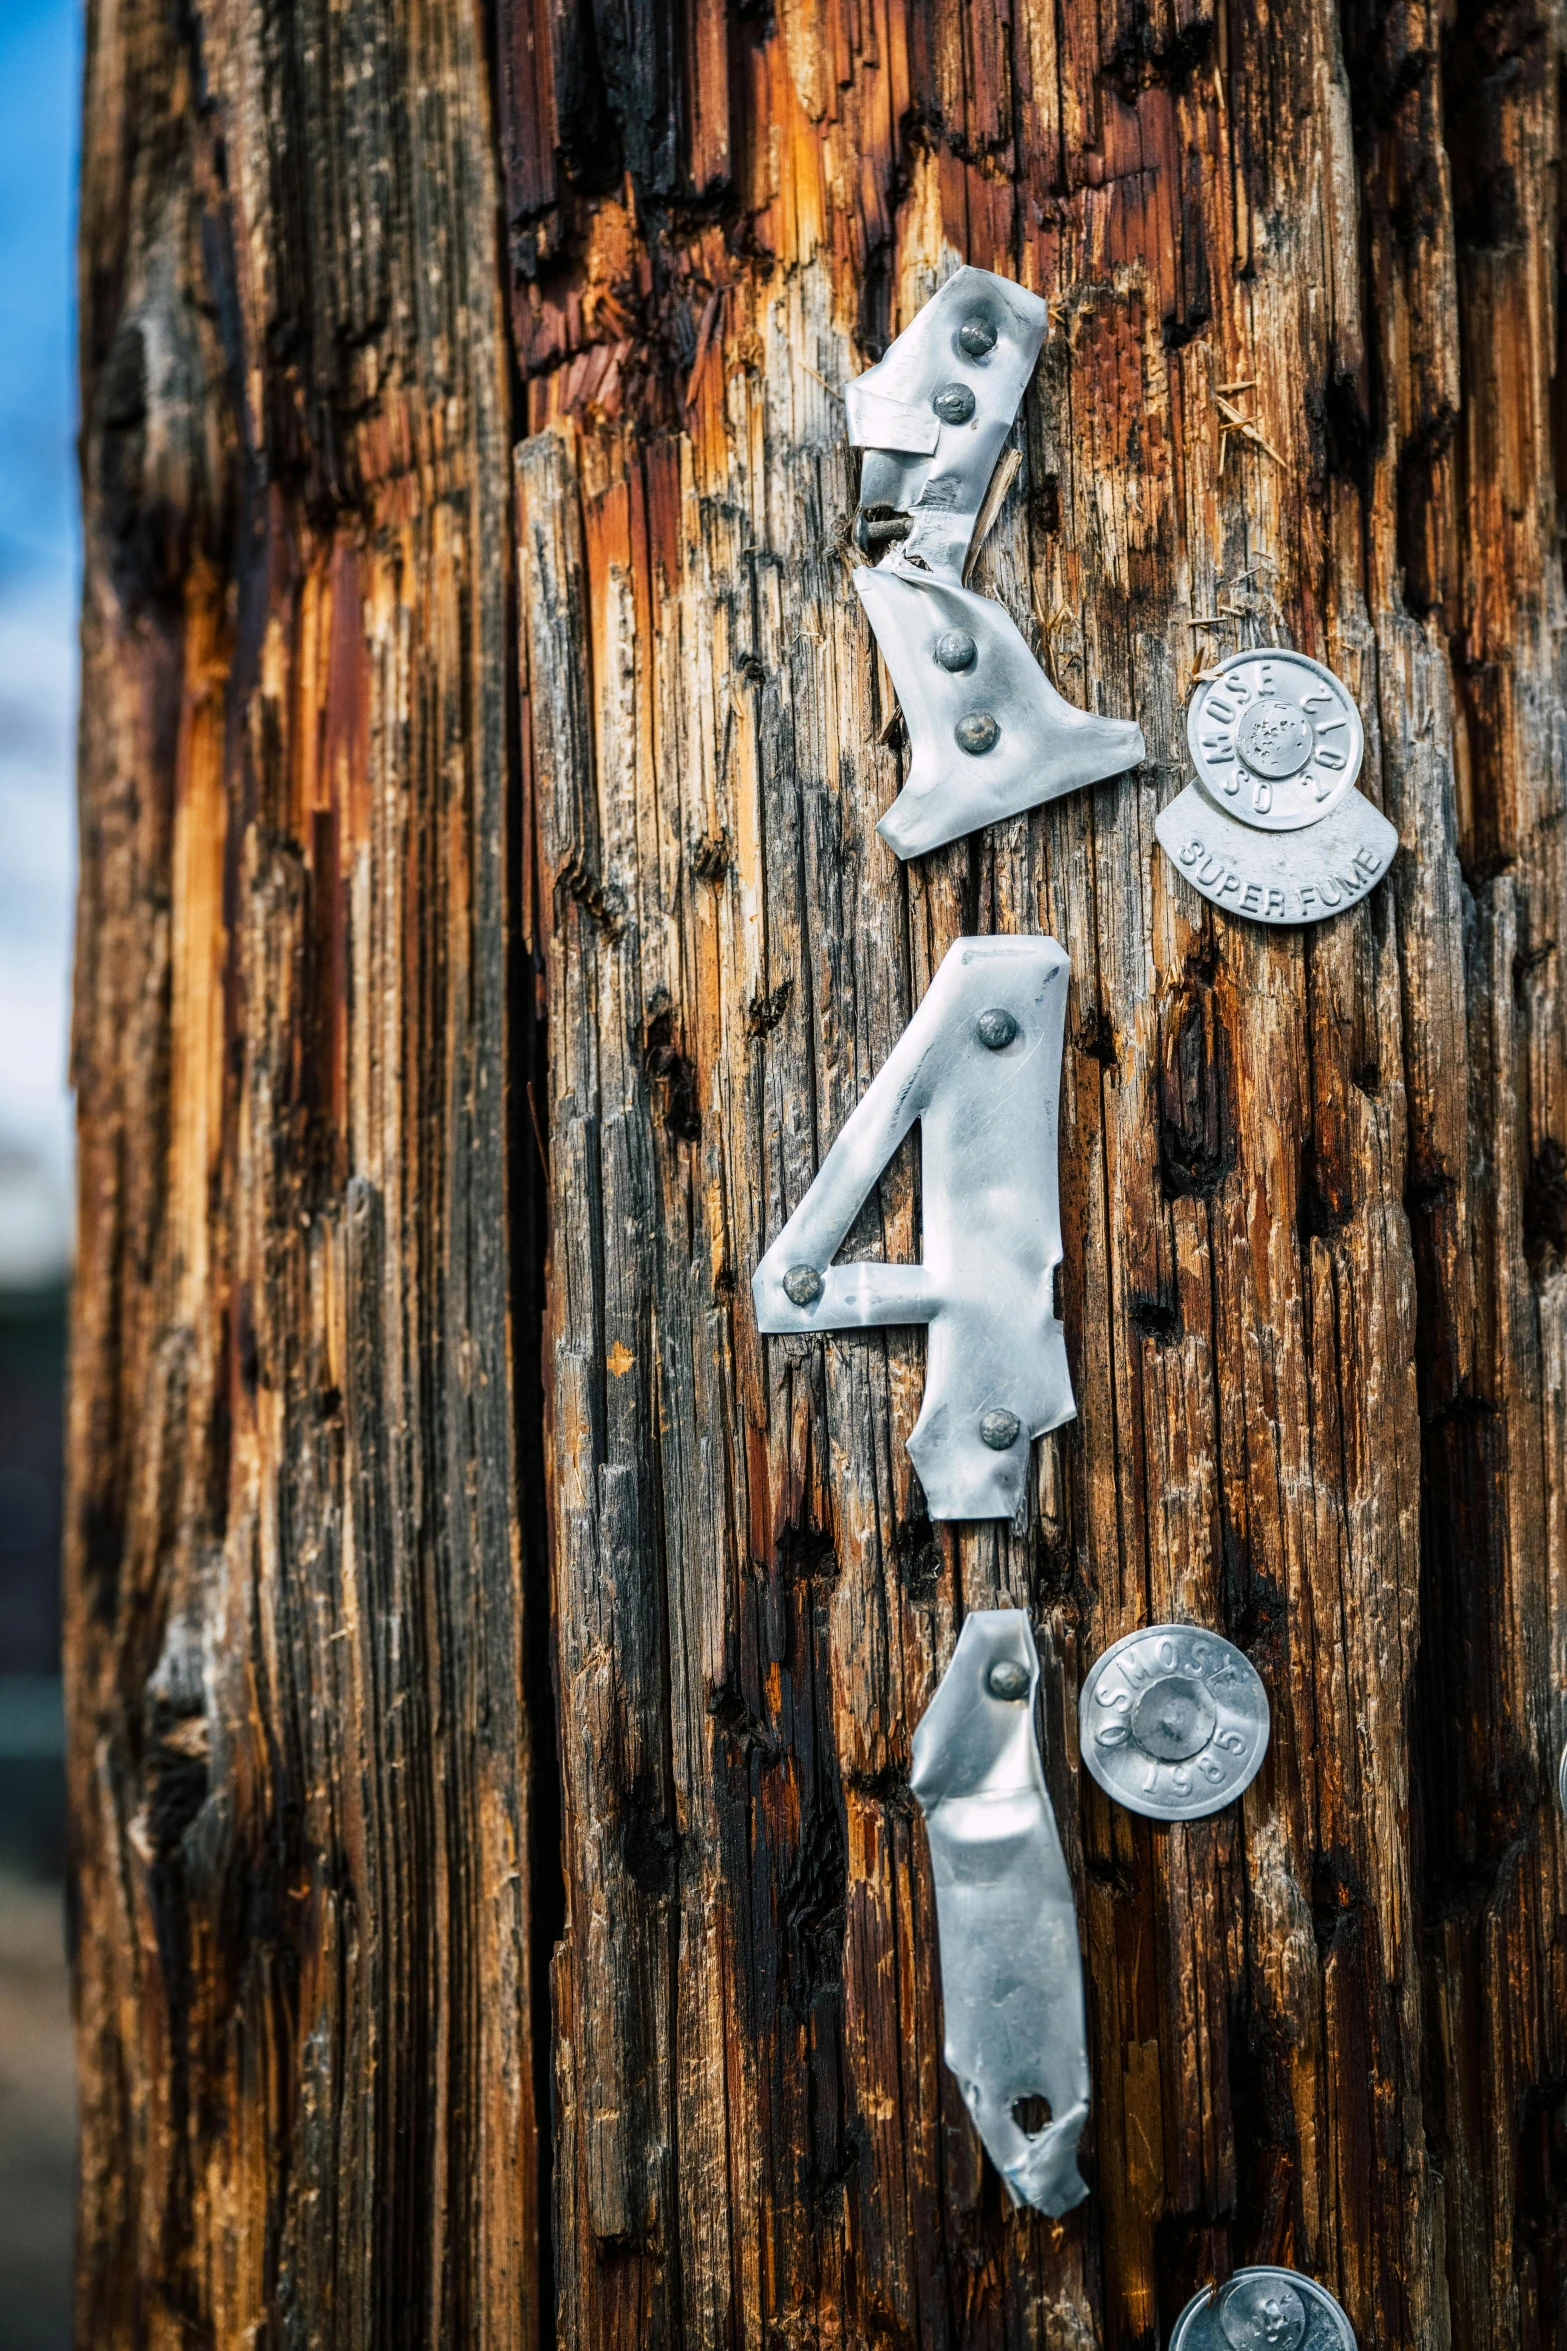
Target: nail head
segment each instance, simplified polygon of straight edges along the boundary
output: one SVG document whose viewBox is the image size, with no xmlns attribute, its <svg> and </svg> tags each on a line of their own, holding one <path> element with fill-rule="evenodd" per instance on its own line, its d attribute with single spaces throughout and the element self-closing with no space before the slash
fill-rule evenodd
<svg viewBox="0 0 1567 2351">
<path fill-rule="evenodd" d="M 1304 2304 L 1289 2279 L 1275 2270 L 1235 2280 L 1220 2293 L 1219 2322 L 1226 2341 L 1236 2351 L 1297 2351 L 1307 2332 L 1307 2316 Z"/>
<path fill-rule="evenodd" d="M 1021 1425 L 1017 1415 L 1002 1408 L 995 1408 L 985 1413 L 979 1423 L 980 1438 L 986 1446 L 997 1451 L 1009 1450 L 1017 1440 Z"/>
<path fill-rule="evenodd" d="M 997 338 L 996 328 L 990 320 L 977 314 L 964 322 L 958 332 L 957 341 L 960 348 L 968 357 L 983 358 L 994 348 Z"/>
<path fill-rule="evenodd" d="M 821 1297 L 824 1285 L 821 1273 L 814 1267 L 802 1264 L 790 1267 L 783 1277 L 783 1288 L 791 1303 L 801 1308 L 815 1303 Z"/>
<path fill-rule="evenodd" d="M 964 424 L 972 418 L 976 407 L 975 394 L 966 384 L 948 384 L 936 392 L 932 403 L 935 413 L 942 422 L 954 425 Z"/>
<path fill-rule="evenodd" d="M 938 637 L 934 650 L 937 663 L 949 672 L 963 672 L 973 667 L 977 658 L 977 647 L 974 639 L 967 631 L 952 628 Z"/>
<path fill-rule="evenodd" d="M 1029 1685 L 1029 1671 L 1021 1661 L 1002 1657 L 991 1664 L 986 1675 L 986 1686 L 991 1694 L 1001 1700 L 1014 1702 L 1024 1697 Z"/>
<path fill-rule="evenodd" d="M 1011 1012 L 1003 1007 L 991 1007 L 981 1012 L 975 1025 L 981 1043 L 991 1051 L 1000 1051 L 1012 1043 L 1018 1034 L 1018 1022 Z"/>
<path fill-rule="evenodd" d="M 1182 1763 L 1206 1749 L 1217 1727 L 1217 1711 L 1211 1695 L 1199 1677 L 1175 1673 L 1163 1675 L 1143 1688 L 1135 1700 L 1129 1720 L 1132 1738 L 1142 1751 L 1159 1762 Z"/>
<path fill-rule="evenodd" d="M 954 729 L 955 738 L 960 748 L 970 755 L 979 755 L 989 752 L 998 740 L 1000 731 L 998 722 L 990 712 L 975 710 L 965 714 Z"/>
</svg>

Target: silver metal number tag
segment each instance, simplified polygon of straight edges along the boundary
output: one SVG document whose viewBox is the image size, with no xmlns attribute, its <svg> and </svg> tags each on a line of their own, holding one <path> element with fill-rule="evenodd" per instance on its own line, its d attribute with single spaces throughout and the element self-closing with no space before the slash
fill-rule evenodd
<svg viewBox="0 0 1567 2351">
<path fill-rule="evenodd" d="M 958 835 L 1117 773 L 1144 757 L 1143 737 L 1136 724 L 1091 716 L 1066 702 L 1048 681 L 1004 607 L 954 584 L 916 583 L 893 564 L 859 567 L 852 575 L 898 694 L 909 732 L 909 772 L 899 797 L 877 828 L 903 860 L 923 853 Z"/>
<path fill-rule="evenodd" d="M 925 1394 L 909 1446 L 933 1519 L 1013 1518 L 1022 1496 L 1031 1439 L 1071 1418 L 1075 1411 L 1062 1329 L 1053 1302 L 1054 1273 L 1061 1256 L 1057 1176 L 1058 1094 L 1069 964 L 1065 951 L 1047 936 L 960 938 L 949 951 L 908 1027 L 832 1145 L 810 1189 L 758 1266 L 752 1285 L 758 1327 L 770 1334 L 923 1323 L 929 1326 Z M 917 1120 L 922 1125 L 922 1263 L 863 1261 L 835 1267 L 831 1261 L 890 1155 Z"/>
<path fill-rule="evenodd" d="M 851 444 L 862 449 L 861 509 L 906 518 L 911 526 L 892 560 L 913 574 L 959 582 L 984 495 L 1045 338 L 1048 313 L 1044 300 L 996 274 L 964 266 L 933 295 L 880 361 L 849 383 L 844 394 Z"/>
<path fill-rule="evenodd" d="M 1145 754 L 1139 726 L 1077 710 L 1056 693 L 1001 605 L 964 590 L 962 577 L 980 508 L 1046 332 L 1045 302 L 995 274 L 965 266 L 943 285 L 879 362 L 848 386 L 845 396 L 852 442 L 862 448 L 861 523 L 865 546 L 887 549 L 879 565 L 858 568 L 853 576 L 906 716 L 910 749 L 909 781 L 878 829 L 901 858 L 909 857 L 1137 764 Z"/>
<path fill-rule="evenodd" d="M 1026 1614 L 1006 1609 L 970 1612 L 945 1675 L 914 1734 L 911 1786 L 925 1813 L 936 1893 L 947 2064 L 957 2077 L 970 2115 L 1014 2202 L 1058 2216 L 1081 2202 L 1088 2192 L 1077 2168 L 1077 2147 L 1090 2102 L 1081 1964 L 1071 1883 L 1048 1795 L 1033 1724 L 1039 1662 Z M 1015 2114 L 1016 2107 L 1039 2099 L 1048 2105 L 1048 2119 Z"/>
<path fill-rule="evenodd" d="M 1199 778 L 1156 818 L 1155 833 L 1166 853 L 1204 896 L 1227 911 L 1277 925 L 1318 920 L 1359 902 L 1385 873 L 1399 845 L 1396 829 L 1354 787 L 1365 747 L 1359 713 L 1343 682 L 1323 666 L 1293 651 L 1263 650 L 1231 655 L 1200 683 L 1188 709 L 1188 745 Z"/>
</svg>

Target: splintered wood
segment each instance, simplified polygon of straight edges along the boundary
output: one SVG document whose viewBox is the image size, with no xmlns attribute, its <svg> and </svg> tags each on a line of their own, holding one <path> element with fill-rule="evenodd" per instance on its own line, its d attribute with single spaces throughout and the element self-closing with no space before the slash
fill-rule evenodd
<svg viewBox="0 0 1567 2351">
<path fill-rule="evenodd" d="M 511 1237 L 529 1218 L 507 1183 L 508 436 L 483 68 L 470 15 L 448 10 L 396 30 L 366 9 L 200 6 L 183 20 L 135 0 L 88 14 L 82 223 L 86 567 L 76 1039 L 81 1217 L 73 1329 L 67 1589 L 81 2128 L 77 2340 L 111 2351 L 214 2345 L 527 2345 L 537 2338 L 538 2226 L 524 1624 L 510 1349 Z"/>
<path fill-rule="evenodd" d="M 1567 1721 L 1567 1065 L 1563 610 L 1556 499 L 1559 26 L 1521 7 L 827 0 L 684 5 L 89 0 L 81 279 L 86 553 L 76 1074 L 82 1123 L 66 1573 L 82 2140 L 78 2331 L 102 2351 L 571 2345 L 574 2351 L 1156 2351 L 1189 2294 L 1242 2261 L 1285 2261 L 1333 2288 L 1367 2351 L 1542 2351 L 1567 2339 L 1567 1899 L 1553 1765 Z M 1050 932 L 1072 957 L 1062 1104 L 1063 1313 L 1079 1418 L 1043 1444 L 1016 1525 L 933 1527 L 903 1450 L 924 1382 L 919 1331 L 760 1340 L 749 1279 L 960 932 Z M 1145 766 L 902 868 L 874 830 L 903 780 L 902 734 L 850 578 L 857 481 L 840 394 L 962 259 L 1044 294 L 1052 328 L 973 567 L 1076 705 L 1142 723 Z M 909 1745 L 970 1608 L 1026 1606 L 1045 1669 L 1044 1757 L 1083 1934 L 1093 2103 L 1077 2211 L 1010 2214 L 942 2060 L 935 1913 Z M 1391 878 L 1343 919 L 1277 935 L 1208 911 L 1154 848 L 1153 816 L 1181 787 L 1193 678 L 1242 645 L 1279 640 L 1331 665 L 1366 718 L 1365 790 L 1402 836 Z M 1268 1686 L 1273 1742 L 1239 1807 L 1165 1831 L 1114 1807 L 1077 1765 L 1076 1691 L 1106 1645 L 1160 1618 L 1226 1632 Z M 919 1254 L 917 1156 L 893 1160 L 847 1249 Z"/>
<path fill-rule="evenodd" d="M 1339 2292 L 1367 2346 L 1542 2345 L 1567 2326 L 1567 2223 L 1557 2189 L 1567 1958 L 1551 1767 L 1563 1726 L 1564 1094 L 1560 597 L 1552 468 L 1555 49 L 1543 20 L 1248 11 L 1184 20 L 1044 7 L 859 11 L 826 3 L 764 21 L 655 89 L 645 63 L 613 69 L 609 105 L 669 117 L 659 154 L 727 149 L 731 217 L 678 216 L 637 166 L 595 201 L 563 170 L 513 211 L 511 310 L 531 432 L 517 453 L 522 663 L 538 852 L 535 948 L 548 967 L 552 1229 L 546 1357 L 568 1903 L 555 1969 L 559 2310 L 569 2343 L 1156 2344 L 1202 2282 L 1250 2259 L 1293 2262 Z M 934 1530 L 902 1449 L 923 1384 L 920 1333 L 759 1341 L 749 1278 L 961 929 L 1051 931 L 1073 957 L 1062 1138 L 1065 1316 L 1080 1418 L 1044 1445 L 1026 1525 Z M 1053 327 L 975 583 L 1003 600 L 1073 701 L 1143 723 L 1145 768 L 903 869 L 873 831 L 902 776 L 886 681 L 846 578 L 857 475 L 833 399 L 960 258 L 1010 274 L 1049 297 Z M 1044 1634 L 1052 1795 L 1074 1868 L 1091 2009 L 1090 2201 L 1059 2224 L 1007 2211 L 940 2056 L 935 1927 L 925 1849 L 908 1801 L 909 1740 L 970 1606 L 1026 1605 Z M 1396 877 L 1344 921 L 1276 936 L 1207 914 L 1153 849 L 1152 814 L 1185 780 L 1185 698 L 1216 656 L 1277 637 L 1327 662 L 1352 685 L 1371 737 L 1362 787 L 1401 828 Z M 1074 1702 L 1087 1661 L 1132 1626 L 1164 1617 L 1212 1624 L 1244 1644 L 1271 1692 L 1273 1746 L 1241 1807 L 1167 1832 L 1113 1809 L 1077 1768 Z M 918 1253 L 917 1170 L 901 1158 L 851 1236 L 850 1253 Z M 577 395 L 599 335 L 631 333 L 612 401 Z M 555 154 L 576 152 L 584 101 L 556 93 Z"/>
</svg>

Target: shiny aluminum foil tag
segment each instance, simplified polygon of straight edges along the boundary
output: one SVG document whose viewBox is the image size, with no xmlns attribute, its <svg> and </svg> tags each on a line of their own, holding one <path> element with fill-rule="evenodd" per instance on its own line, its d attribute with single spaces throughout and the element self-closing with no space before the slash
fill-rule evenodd
<svg viewBox="0 0 1567 2351">
<path fill-rule="evenodd" d="M 851 443 L 862 450 L 861 510 L 884 508 L 909 519 L 910 529 L 891 560 L 912 575 L 959 583 L 981 504 L 1045 338 L 1048 310 L 1042 298 L 995 274 L 965 265 L 944 283 L 874 365 L 848 384 L 844 394 Z"/>
<path fill-rule="evenodd" d="M 1003 606 L 954 584 L 916 584 L 892 565 L 859 567 L 852 575 L 898 694 L 908 730 L 909 766 L 904 788 L 876 828 L 903 860 L 921 854 L 956 836 L 1118 774 L 1144 757 L 1144 739 L 1136 723 L 1095 717 L 1066 702 L 1050 683 Z"/>
<path fill-rule="evenodd" d="M 1198 779 L 1155 819 L 1156 835 L 1169 858 L 1205 897 L 1226 911 L 1276 925 L 1320 920 L 1360 901 L 1386 872 L 1398 847 L 1397 829 L 1354 788 L 1365 745 L 1358 710 L 1343 683 L 1326 667 L 1298 653 L 1269 649 L 1230 656 L 1200 683 L 1188 709 L 1188 743 Z"/>
<path fill-rule="evenodd" d="M 1050 1802 L 1033 1726 L 1039 1659 L 1025 1613 L 1001 1608 L 968 1614 L 947 1671 L 914 1734 L 911 1786 L 925 1814 L 936 1894 L 947 2065 L 956 2076 L 976 2130 L 1014 2201 L 1056 2216 L 1073 2208 L 1089 2193 L 1077 2167 L 1077 2148 L 1090 2103 L 1081 1961 L 1071 1883 Z M 1045 2099 L 1050 2118 L 1031 2134 L 1014 2115 L 1020 2101 Z"/>
<path fill-rule="evenodd" d="M 1075 1411 L 1062 1328 L 1054 1310 L 1054 1273 L 1061 1256 L 1057 1174 L 1058 1096 L 1069 965 L 1064 949 L 1046 936 L 960 938 L 950 949 L 904 1033 L 830 1148 L 812 1185 L 756 1269 L 752 1293 L 760 1331 L 796 1334 L 917 1323 L 929 1325 L 924 1399 L 908 1447 L 935 1519 L 1013 1518 L 1022 1496 L 1031 1439 L 1071 1418 Z M 867 1260 L 836 1266 L 831 1262 L 891 1154 L 917 1120 L 921 1126 L 923 1261 L 916 1265 Z"/>
<path fill-rule="evenodd" d="M 1046 332 L 1047 307 L 1039 297 L 994 274 L 965 266 L 942 286 L 878 363 L 846 387 L 851 441 L 862 449 L 861 520 L 868 539 L 889 551 L 852 575 L 905 714 L 911 755 L 907 783 L 877 829 L 904 859 L 1136 765 L 1145 754 L 1139 726 L 1077 710 L 1055 691 L 1002 606 L 963 588 L 962 578 L 980 509 Z"/>
<path fill-rule="evenodd" d="M 1329 2291 L 1302 2273 L 1272 2266 L 1240 2269 L 1221 2287 L 1209 2288 L 1195 2297 L 1182 2313 L 1171 2336 L 1169 2351 L 1358 2351 L 1355 2335 L 1345 2312 Z"/>
</svg>

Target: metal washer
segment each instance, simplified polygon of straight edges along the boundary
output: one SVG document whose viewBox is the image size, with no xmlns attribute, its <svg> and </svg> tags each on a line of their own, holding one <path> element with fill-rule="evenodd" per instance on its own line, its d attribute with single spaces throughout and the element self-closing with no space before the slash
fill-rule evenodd
<svg viewBox="0 0 1567 2351">
<path fill-rule="evenodd" d="M 1130 1810 L 1155 1820 L 1189 1820 L 1208 1816 L 1237 1799 L 1256 1774 L 1268 1745 L 1270 1713 L 1264 1684 L 1244 1655 L 1223 1637 L 1195 1626 L 1157 1625 L 1123 1636 L 1094 1662 L 1079 1696 L 1080 1751 L 1088 1771 L 1110 1796 Z"/>
<path fill-rule="evenodd" d="M 1211 2287 L 1198 2294 L 1180 2315 L 1169 2341 L 1169 2351 L 1358 2351 L 1356 2337 L 1345 2312 L 1332 2294 L 1310 2277 L 1281 2267 L 1242 2268 L 1217 2292 Z"/>
<path fill-rule="evenodd" d="M 1189 751 L 1204 790 L 1221 809 L 1250 826 L 1268 832 L 1294 832 L 1318 822 L 1353 789 L 1362 762 L 1365 740 L 1358 708 L 1342 681 L 1322 664 L 1291 650 L 1259 649 L 1228 656 L 1196 688 L 1187 711 Z"/>
</svg>

